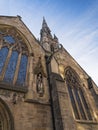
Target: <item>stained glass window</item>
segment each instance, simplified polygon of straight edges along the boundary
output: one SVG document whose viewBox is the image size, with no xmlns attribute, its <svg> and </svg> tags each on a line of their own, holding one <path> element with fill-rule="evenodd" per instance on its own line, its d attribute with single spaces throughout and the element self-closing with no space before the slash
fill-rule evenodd
<svg viewBox="0 0 98 130">
<path fill-rule="evenodd" d="M 81 102 L 80 99 L 77 88 L 75 86 L 74 88 L 74 92 L 76 99 L 77 102 L 79 107 L 80 113 L 82 117 L 82 119 L 86 120 L 86 115 L 85 115 L 83 107 Z"/>
<path fill-rule="evenodd" d="M 23 85 L 25 84 L 26 73 L 27 63 L 28 59 L 26 55 L 22 55 L 20 66 L 17 80 L 16 84 Z"/>
<path fill-rule="evenodd" d="M 92 117 L 89 109 L 88 104 L 84 96 L 84 92 L 83 94 L 82 90 L 79 80 L 78 76 L 74 70 L 70 68 L 68 69 L 67 70 L 65 74 L 66 78 L 66 82 L 68 86 L 68 90 L 72 106 L 74 113 L 76 119 L 81 120 L 92 120 Z"/>
<path fill-rule="evenodd" d="M 84 96 L 81 88 L 78 90 L 80 90 L 80 94 L 83 100 L 84 105 L 86 109 L 86 110 L 89 120 L 92 120 L 92 118 L 89 107 L 88 106 Z"/>
<path fill-rule="evenodd" d="M 3 38 L 5 42 L 10 43 L 8 44 L 12 44 L 16 42 L 15 41 L 13 37 L 11 36 L 4 36 Z"/>
<path fill-rule="evenodd" d="M 68 86 L 69 95 L 70 95 L 71 102 L 73 109 L 76 119 L 80 119 L 78 111 L 76 105 L 73 95 L 72 90 L 70 86 Z"/>
<path fill-rule="evenodd" d="M 26 39 L 25 41 L 23 37 L 22 38 L 22 33 L 20 36 L 20 34 L 16 28 L 10 26 L 6 26 L 0 25 L 0 81 L 2 81 L 8 84 L 9 83 L 11 83 L 13 85 L 25 86 L 26 80 L 27 65 L 29 52 L 28 49 L 27 45 L 25 43 Z"/>
<path fill-rule="evenodd" d="M 3 67 L 8 53 L 8 49 L 9 48 L 5 47 L 1 49 L 0 52 L 0 75 L 2 71 L 2 69 Z"/>
<path fill-rule="evenodd" d="M 16 67 L 18 56 L 18 52 L 17 51 L 13 51 L 9 61 L 9 63 L 7 67 L 7 68 L 4 79 L 5 81 L 10 82 L 13 80 L 14 74 Z"/>
</svg>

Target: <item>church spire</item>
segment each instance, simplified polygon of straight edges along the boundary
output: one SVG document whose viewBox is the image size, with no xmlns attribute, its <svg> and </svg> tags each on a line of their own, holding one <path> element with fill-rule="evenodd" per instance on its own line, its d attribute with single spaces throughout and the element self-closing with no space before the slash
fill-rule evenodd
<svg viewBox="0 0 98 130">
<path fill-rule="evenodd" d="M 50 46 L 52 38 L 51 32 L 49 27 L 48 26 L 44 17 L 43 16 L 42 28 L 40 32 L 40 43 L 43 47 L 45 50 L 50 51 Z"/>
<path fill-rule="evenodd" d="M 44 17 L 43 16 L 42 28 L 48 27 L 46 21 Z"/>
<path fill-rule="evenodd" d="M 58 48 L 58 43 L 59 45 L 58 39 L 55 34 L 54 37 L 52 37 L 50 29 L 47 24 L 45 19 L 43 16 L 42 28 L 40 32 L 40 43 L 41 45 L 45 50 L 49 52 L 53 52 L 57 50 Z"/>
<path fill-rule="evenodd" d="M 43 31 L 45 31 L 50 34 L 51 31 L 50 30 L 48 26 L 44 17 L 43 16 L 42 28 Z"/>
</svg>

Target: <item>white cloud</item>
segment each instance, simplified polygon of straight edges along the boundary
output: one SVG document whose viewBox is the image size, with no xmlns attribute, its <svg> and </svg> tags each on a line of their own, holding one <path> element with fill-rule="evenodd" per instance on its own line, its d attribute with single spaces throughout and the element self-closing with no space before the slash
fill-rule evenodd
<svg viewBox="0 0 98 130">
<path fill-rule="evenodd" d="M 98 54 L 98 23 L 95 23 L 96 20 L 98 20 L 98 18 L 94 17 L 95 16 L 96 16 L 97 11 L 96 7 L 92 12 L 88 12 L 84 15 L 85 17 L 80 18 L 75 24 L 73 28 L 72 26 L 68 28 L 70 30 L 65 30 L 64 32 L 64 28 L 61 34 L 63 35 L 62 38 L 62 44 L 63 42 L 65 47 L 76 60 L 87 73 L 92 77 L 96 84 L 98 84 Z"/>
<path fill-rule="evenodd" d="M 28 3 L 33 1 L 25 0 L 16 0 L 18 1 L 10 0 L 0 0 L 0 14 L 5 15 L 21 15 L 24 22 L 27 26 L 32 32 L 36 37 L 39 37 L 40 29 L 41 27 L 42 17 L 45 16 L 47 21 L 49 22 L 50 28 L 52 32 L 52 33 L 56 33 L 59 39 L 59 40 L 69 52 L 78 62 L 81 66 L 94 80 L 98 85 L 98 68 L 97 70 L 98 62 L 98 21 L 98 7 L 97 9 L 98 2 L 93 4 L 92 6 L 88 8 L 84 14 L 80 15 L 80 17 L 71 18 L 71 14 L 68 14 L 67 13 L 69 12 L 60 12 L 56 14 L 55 14 L 54 10 L 57 10 L 58 12 L 58 9 L 56 5 L 49 4 L 50 0 L 44 1 L 42 5 L 41 3 L 41 7 L 40 4 L 38 1 L 34 1 L 32 4 Z M 69 15 L 69 19 L 68 21 L 67 17 Z"/>
</svg>

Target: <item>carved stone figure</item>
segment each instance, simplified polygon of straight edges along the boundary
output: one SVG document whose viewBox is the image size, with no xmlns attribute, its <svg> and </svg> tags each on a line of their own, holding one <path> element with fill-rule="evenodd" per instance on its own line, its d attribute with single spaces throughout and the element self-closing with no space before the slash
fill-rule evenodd
<svg viewBox="0 0 98 130">
<path fill-rule="evenodd" d="M 38 92 L 40 97 L 42 97 L 44 93 L 43 78 L 43 77 L 41 73 L 38 73 L 37 76 L 37 92 Z"/>
</svg>

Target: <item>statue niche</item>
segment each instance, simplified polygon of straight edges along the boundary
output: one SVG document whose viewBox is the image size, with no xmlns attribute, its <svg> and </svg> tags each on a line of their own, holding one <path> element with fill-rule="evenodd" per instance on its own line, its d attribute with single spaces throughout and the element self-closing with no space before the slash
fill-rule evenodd
<svg viewBox="0 0 98 130">
<path fill-rule="evenodd" d="M 36 88 L 37 92 L 41 98 L 42 96 L 43 98 L 44 92 L 44 84 L 43 80 L 45 76 L 46 78 L 46 75 L 44 71 L 44 68 L 41 61 L 41 57 L 39 57 L 38 62 L 35 67 L 34 69 L 34 73 L 36 76 Z"/>
<path fill-rule="evenodd" d="M 43 96 L 44 92 L 43 80 L 43 76 L 42 76 L 41 72 L 37 74 L 36 86 L 37 92 L 41 98 Z"/>
</svg>

